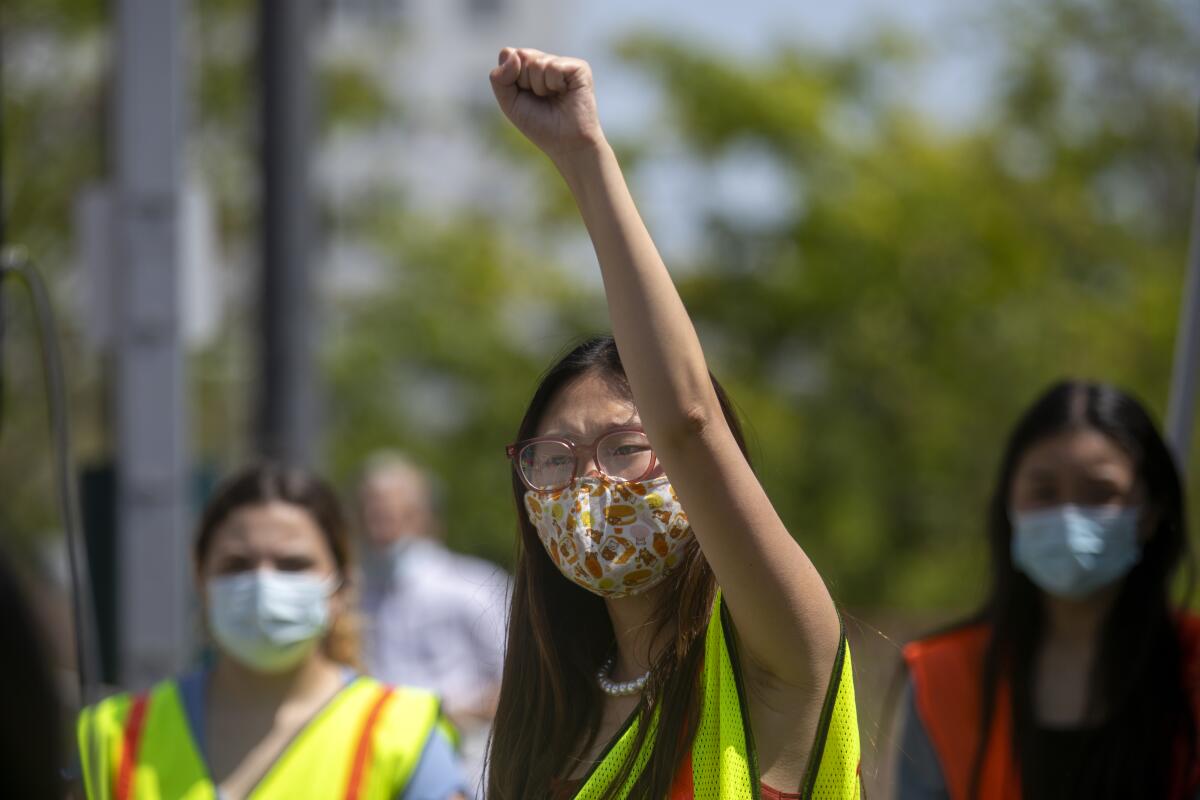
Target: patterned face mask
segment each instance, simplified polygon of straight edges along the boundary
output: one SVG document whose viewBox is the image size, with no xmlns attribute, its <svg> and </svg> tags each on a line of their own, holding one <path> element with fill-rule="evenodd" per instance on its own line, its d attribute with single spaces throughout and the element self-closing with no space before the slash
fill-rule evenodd
<svg viewBox="0 0 1200 800">
<path fill-rule="evenodd" d="M 587 477 L 575 480 L 565 489 L 554 492 L 526 492 L 524 502 L 529 518 L 552 561 L 565 577 L 587 590 L 602 597 L 617 598 L 641 593 L 661 582 L 679 562 L 682 550 L 692 538 L 692 530 L 666 475 L 647 481 L 616 482 L 604 477 Z"/>
</svg>

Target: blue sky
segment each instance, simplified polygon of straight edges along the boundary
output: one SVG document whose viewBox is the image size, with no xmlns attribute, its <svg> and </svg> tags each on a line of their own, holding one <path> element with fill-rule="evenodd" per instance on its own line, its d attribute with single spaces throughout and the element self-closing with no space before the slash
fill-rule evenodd
<svg viewBox="0 0 1200 800">
<path fill-rule="evenodd" d="M 983 111 L 992 85 L 985 30 L 977 22 L 992 0 L 905 0 L 842 0 L 820 3 L 774 0 L 742 0 L 720 3 L 691 0 L 576 0 L 559 10 L 566 49 L 593 62 L 602 117 L 611 136 L 640 135 L 656 130 L 657 91 L 611 57 L 611 42 L 630 32 L 652 30 L 749 60 L 767 56 L 779 46 L 798 43 L 827 49 L 840 47 L 880 27 L 893 27 L 912 34 L 925 47 L 926 59 L 908 98 L 948 126 L 964 124 Z M 759 153 L 738 153 L 715 163 L 698 163 L 666 137 L 651 135 L 651 156 L 631 181 L 643 213 L 668 261 L 685 265 L 703 245 L 705 212 L 715 209 L 764 222 L 790 211 L 797 200 L 796 192 Z"/>
<path fill-rule="evenodd" d="M 654 96 L 637 88 L 631 75 L 605 58 L 609 43 L 625 32 L 652 29 L 751 59 L 769 52 L 778 45 L 799 42 L 833 49 L 879 26 L 893 26 L 917 35 L 928 48 L 928 62 L 915 93 L 919 103 L 949 123 L 961 122 L 979 111 L 989 79 L 989 62 L 972 32 L 967 14 L 985 10 L 987 2 L 964 3 L 960 0 L 843 0 L 819 3 L 773 0 L 742 0 L 720 3 L 689 0 L 594 0 L 574 3 L 564 21 L 570 44 L 595 63 L 610 127 L 620 129 L 638 124 Z"/>
</svg>

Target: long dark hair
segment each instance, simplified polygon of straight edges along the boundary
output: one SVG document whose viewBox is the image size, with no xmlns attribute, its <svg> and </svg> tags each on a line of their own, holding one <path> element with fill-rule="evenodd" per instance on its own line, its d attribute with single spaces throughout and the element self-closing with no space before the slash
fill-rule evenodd
<svg viewBox="0 0 1200 800">
<path fill-rule="evenodd" d="M 1064 431 L 1088 429 L 1103 433 L 1134 461 L 1138 482 L 1145 494 L 1144 513 L 1157 523 L 1146 542 L 1139 562 L 1129 573 L 1101 633 L 1089 685 L 1088 716 L 1105 720 L 1097 751 L 1089 754 L 1090 769 L 1076 781 L 1077 797 L 1165 797 L 1174 777 L 1172 762 L 1182 735 L 1193 753 L 1196 725 L 1181 663 L 1181 645 L 1170 599 L 1171 578 L 1188 556 L 1184 497 L 1175 462 L 1149 414 L 1135 398 L 1110 384 L 1067 380 L 1051 387 L 1023 414 L 1006 445 L 990 506 L 988 524 L 993 589 L 974 622 L 990 623 L 991 631 L 982 678 L 984 710 L 972 775 L 972 796 L 978 796 L 983 760 L 999 685 L 1005 679 L 1011 687 L 1013 752 L 1024 775 L 1046 773 L 1031 767 L 1047 755 L 1034 749 L 1034 664 L 1044 625 L 1040 590 L 1013 565 L 1009 550 L 1012 536 L 1009 503 L 1014 476 L 1023 456 L 1037 443 Z"/>
<path fill-rule="evenodd" d="M 546 796 L 577 752 L 589 752 L 597 736 L 604 699 L 593 676 L 614 645 L 614 635 L 603 599 L 571 583 L 551 562 L 522 506 L 526 488 L 514 470 L 512 481 L 519 531 L 517 558 L 503 675 L 488 760 L 488 797 L 494 800 L 522 800 Z M 674 638 L 656 661 L 638 710 L 638 736 L 630 756 L 604 796 L 616 797 L 634 770 L 634 760 L 645 744 L 656 704 L 659 708 L 658 731 L 648 761 L 633 787 L 631 798 L 665 798 L 679 764 L 691 745 L 698 721 L 698 680 L 703 658 L 703 638 L 716 588 L 714 575 L 694 540 L 667 581 L 654 622 L 660 631 L 673 621 L 677 626 Z M 520 425 L 517 440 L 534 437 L 547 407 L 564 387 L 586 374 L 600 375 L 620 394 L 633 399 L 614 339 L 606 336 L 586 340 L 563 357 L 543 376 Z M 729 399 L 714 378 L 713 384 L 726 419 L 744 454 L 747 447 Z"/>
<path fill-rule="evenodd" d="M 334 660 L 355 667 L 359 666 L 359 640 L 358 621 L 354 608 L 352 586 L 352 551 L 348 529 L 337 494 L 328 483 L 307 469 L 269 462 L 249 466 L 231 476 L 219 486 L 203 512 L 194 541 L 194 564 L 199 574 L 215 537 L 223 524 L 238 509 L 279 501 L 300 508 L 312 517 L 331 551 L 343 581 L 341 592 L 347 600 L 347 610 L 336 619 L 325 637 L 324 646 L 327 655 Z"/>
<path fill-rule="evenodd" d="M 4 782 L 11 796 L 39 800 L 64 796 L 65 785 L 59 775 L 64 762 L 61 735 L 62 705 L 55 682 L 47 644 L 34 611 L 4 553 L 0 552 L 0 653 L 0 708 L 4 709 L 0 723 L 0 764 L 3 768 Z"/>
</svg>

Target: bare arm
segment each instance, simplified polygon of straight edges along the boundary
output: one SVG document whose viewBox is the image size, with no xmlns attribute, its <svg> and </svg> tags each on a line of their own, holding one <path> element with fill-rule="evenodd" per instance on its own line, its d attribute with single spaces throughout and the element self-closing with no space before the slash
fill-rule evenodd
<svg viewBox="0 0 1200 800">
<path fill-rule="evenodd" d="M 722 414 L 698 338 L 672 280 L 636 208 L 616 159 L 603 135 L 596 112 L 591 73 L 586 63 L 530 50 L 505 50 L 491 80 L 498 102 L 511 121 L 552 159 L 570 187 L 592 240 L 601 269 L 614 334 L 645 429 L 688 513 L 695 535 L 720 584 L 748 657 L 783 683 L 806 687 L 827 679 L 840 639 L 840 625 L 834 605 L 816 569 L 784 526 L 740 450 Z"/>
</svg>

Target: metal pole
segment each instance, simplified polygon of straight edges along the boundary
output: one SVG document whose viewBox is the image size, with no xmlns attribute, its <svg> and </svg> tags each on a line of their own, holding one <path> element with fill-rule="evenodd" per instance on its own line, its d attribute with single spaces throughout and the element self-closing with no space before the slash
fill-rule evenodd
<svg viewBox="0 0 1200 800">
<path fill-rule="evenodd" d="M 1167 436 L 1181 470 L 1187 471 L 1195 415 L 1200 363 L 1200 172 L 1197 172 L 1187 270 L 1176 343 L 1167 422 Z"/>
<path fill-rule="evenodd" d="M 258 450 L 263 456 L 300 463 L 313 462 L 316 430 L 315 370 L 313 361 L 314 321 L 310 256 L 313 217 L 310 201 L 311 72 L 309 58 L 313 8 L 311 0 L 261 0 L 259 10 L 263 191 L 260 381 L 257 415 Z"/>
<path fill-rule="evenodd" d="M 55 481 L 64 533 L 71 587 L 74 635 L 81 704 L 89 704 L 100 700 L 100 663 L 90 570 L 79 505 L 76 477 L 72 462 L 70 420 L 67 405 L 66 379 L 49 291 L 37 269 L 29 262 L 21 247 L 0 248 L 0 286 L 6 277 L 13 275 L 24 284 L 28 292 L 37 325 L 39 349 L 45 386 L 49 426 L 53 447 Z"/>
<path fill-rule="evenodd" d="M 4 156 L 7 141 L 4 124 L 4 34 L 5 30 L 2 7 L 0 9 L 0 253 L 7 244 L 7 211 L 5 187 L 6 174 Z M 4 345 L 6 327 L 6 302 L 3 281 L 0 281 L 0 434 L 3 434 L 6 405 L 5 356 Z"/>
<path fill-rule="evenodd" d="M 185 0 L 116 0 L 115 93 L 114 269 L 112 287 L 116 375 L 115 398 L 117 449 L 118 522 L 119 646 L 121 683 L 131 687 L 143 686 L 183 667 L 189 652 L 187 512 L 187 427 L 183 354 L 181 342 L 179 272 L 184 86 L 182 49 Z"/>
<path fill-rule="evenodd" d="M 4 44 L 5 32 L 3 7 L 0 7 L 0 250 L 7 244 L 6 233 L 7 209 L 6 205 L 4 160 L 6 137 L 4 123 L 4 57 L 5 49 Z M 2 304 L 0 304 L 0 336 L 3 332 L 2 321 Z"/>
</svg>

